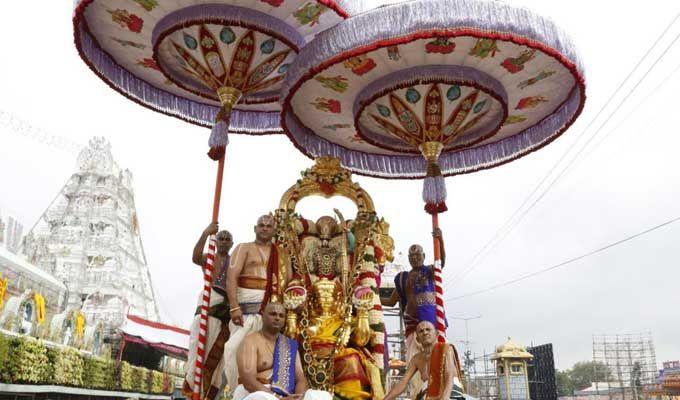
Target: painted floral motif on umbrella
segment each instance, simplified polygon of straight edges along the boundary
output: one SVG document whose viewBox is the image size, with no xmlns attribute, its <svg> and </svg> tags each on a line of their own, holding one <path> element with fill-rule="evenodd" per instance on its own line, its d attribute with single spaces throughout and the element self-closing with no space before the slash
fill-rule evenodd
<svg viewBox="0 0 680 400">
<path fill-rule="evenodd" d="M 438 80 L 434 83 L 411 85 L 407 88 L 395 89 L 384 95 L 379 94 L 361 103 L 356 114 L 358 133 L 362 138 L 375 146 L 394 151 L 420 153 L 418 149 L 421 144 L 428 141 L 440 141 L 446 149 L 461 149 L 487 138 L 499 129 L 505 118 L 505 100 L 502 96 L 476 87 L 464 85 L 454 81 L 451 85 Z"/>
<path fill-rule="evenodd" d="M 260 35 L 249 29 L 239 29 L 235 33 L 233 28 L 213 25 L 202 25 L 181 29 L 182 41 L 179 40 L 180 32 L 176 31 L 174 35 L 169 35 L 157 46 L 164 49 L 156 54 L 165 69 L 166 76 L 178 86 L 201 97 L 218 100 L 216 93 L 218 88 L 225 86 L 237 88 L 244 94 L 243 102 L 249 104 L 271 103 L 278 98 L 277 90 L 285 73 L 285 65 L 289 64 L 295 54 L 292 48 L 271 37 Z M 278 43 L 281 50 L 273 52 Z"/>
</svg>

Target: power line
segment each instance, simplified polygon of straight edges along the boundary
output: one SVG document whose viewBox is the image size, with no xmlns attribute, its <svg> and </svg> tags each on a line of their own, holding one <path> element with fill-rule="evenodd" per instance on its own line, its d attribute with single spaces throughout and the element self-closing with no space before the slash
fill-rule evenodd
<svg viewBox="0 0 680 400">
<path fill-rule="evenodd" d="M 680 216 L 672 219 L 640 232 L 586 253 L 551 266 L 516 278 L 508 281 L 493 285 L 489 287 L 458 296 L 448 298 L 444 301 L 453 301 L 487 292 L 516 283 L 535 276 L 551 271 L 599 253 L 654 231 L 678 221 L 680 221 Z"/>
<path fill-rule="evenodd" d="M 652 90 L 639 102 L 634 106 L 618 124 L 604 135 L 601 140 L 594 144 L 580 159 L 576 161 L 575 165 L 567 172 L 565 176 L 569 175 L 570 172 L 574 170 L 578 164 L 588 158 L 592 153 L 596 151 L 603 142 L 625 122 L 656 92 L 662 88 L 672 77 L 680 71 L 680 64 L 678 64 L 669 75 L 668 75 Z"/>
<path fill-rule="evenodd" d="M 564 174 L 577 158 L 610 120 L 613 116 L 630 97 L 668 51 L 680 37 L 680 32 L 671 42 L 638 81 L 595 132 L 575 154 L 574 156 L 552 181 L 548 185 L 534 202 L 522 213 L 522 210 L 579 142 L 615 97 L 656 46 L 680 17 L 680 13 L 678 13 L 619 85 L 595 116 L 588 124 L 577 138 L 534 188 L 521 204 L 505 222 L 472 258 L 465 268 L 458 273 L 445 285 L 444 289 L 463 280 L 479 263 L 483 259 L 517 226 L 528 212 L 540 201 Z"/>
<path fill-rule="evenodd" d="M 656 40 L 625 78 L 586 127 L 582 133 L 553 166 L 505 223 L 496 232 L 492 237 L 473 257 L 466 268 L 452 278 L 445 287 L 460 281 L 470 272 L 474 269 L 481 259 L 483 259 L 482 253 L 489 247 L 493 248 L 497 246 L 535 205 L 539 201 L 541 200 L 559 178 L 563 175 L 564 171 L 573 163 L 574 158 L 567 165 L 549 185 L 532 205 L 521 215 L 513 226 L 513 221 L 517 215 L 538 191 L 560 164 L 567 156 L 594 123 L 633 74 L 665 35 L 672 26 L 680 17 L 680 12 L 675 17 Z M 628 94 L 619 104 L 600 127 L 576 154 L 576 157 L 586 147 L 629 97 L 630 95 L 648 75 L 651 71 L 677 40 L 680 36 L 680 33 L 662 53 Z M 500 239 L 499 236 L 507 229 L 505 233 Z"/>
</svg>

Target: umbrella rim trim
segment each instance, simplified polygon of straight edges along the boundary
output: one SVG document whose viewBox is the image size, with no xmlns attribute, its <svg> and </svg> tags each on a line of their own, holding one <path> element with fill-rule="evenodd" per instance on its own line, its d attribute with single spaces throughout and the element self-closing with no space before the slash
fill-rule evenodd
<svg viewBox="0 0 680 400">
<path fill-rule="evenodd" d="M 580 99 L 578 107 L 568 121 L 558 130 L 551 135 L 545 138 L 545 140 L 532 147 L 527 147 L 509 157 L 487 165 L 482 164 L 466 169 L 458 171 L 442 172 L 442 176 L 448 177 L 473 173 L 497 167 L 514 161 L 541 149 L 548 145 L 561 136 L 564 132 L 570 128 L 581 113 L 584 107 L 586 97 L 583 90 L 579 95 Z M 389 172 L 373 172 L 346 165 L 343 166 L 350 170 L 355 174 L 366 177 L 391 180 L 417 180 L 426 178 L 425 172 L 401 172 L 400 175 L 387 175 Z M 283 118 L 281 123 L 284 134 L 298 150 L 307 157 L 314 160 L 322 155 L 316 156 L 312 154 L 306 149 L 301 146 L 295 139 L 290 136 L 287 122 Z M 364 155 L 371 155 L 368 153 L 360 153 Z"/>
</svg>

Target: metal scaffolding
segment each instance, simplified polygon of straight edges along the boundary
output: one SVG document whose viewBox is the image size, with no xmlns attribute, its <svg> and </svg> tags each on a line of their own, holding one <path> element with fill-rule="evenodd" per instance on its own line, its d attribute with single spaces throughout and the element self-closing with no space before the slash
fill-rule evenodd
<svg viewBox="0 0 680 400">
<path fill-rule="evenodd" d="M 402 378 L 406 368 L 406 357 L 405 328 L 402 311 L 398 305 L 395 307 L 389 307 L 383 306 L 383 316 L 387 332 L 386 337 L 386 351 L 389 359 L 391 368 L 387 371 L 386 382 L 386 389 L 388 390 Z M 402 252 L 397 254 L 394 262 L 386 264 L 382 279 L 382 285 L 380 291 L 381 298 L 389 298 L 395 289 L 394 279 L 398 273 L 407 270 L 408 261 Z M 406 399 L 406 392 L 400 399 Z"/>
<path fill-rule="evenodd" d="M 406 361 L 405 329 L 403 315 L 398 307 L 383 307 L 383 314 L 385 321 L 394 321 L 389 325 L 392 326 L 398 324 L 399 328 L 397 332 L 387 334 L 387 343 L 388 347 L 387 351 L 390 359 Z"/>
<path fill-rule="evenodd" d="M 394 385 L 402 379 L 406 368 L 406 350 L 404 324 L 403 319 L 403 315 L 400 311 L 399 307 L 383 307 L 383 314 L 386 325 L 395 326 L 397 323 L 399 327 L 398 332 L 386 334 L 386 339 L 388 356 L 392 367 L 388 371 L 386 378 L 386 390 L 388 390 Z M 391 363 L 397 360 L 403 363 L 401 367 L 397 367 Z M 408 399 L 407 392 L 398 397 L 400 399 Z"/>
<path fill-rule="evenodd" d="M 608 395 L 609 399 L 636 400 L 643 398 L 642 387 L 646 384 L 654 383 L 658 371 L 651 331 L 642 333 L 607 335 L 593 335 L 593 355 L 594 377 L 604 377 L 605 387 L 600 388 L 600 382 L 595 382 L 595 387 L 598 394 Z"/>
<path fill-rule="evenodd" d="M 467 394 L 476 398 L 483 400 L 496 400 L 499 398 L 498 391 L 498 379 L 496 372 L 495 364 L 492 359 L 493 353 L 488 353 L 484 352 L 482 356 L 471 356 L 468 354 L 464 361 L 465 379 L 465 386 Z"/>
</svg>

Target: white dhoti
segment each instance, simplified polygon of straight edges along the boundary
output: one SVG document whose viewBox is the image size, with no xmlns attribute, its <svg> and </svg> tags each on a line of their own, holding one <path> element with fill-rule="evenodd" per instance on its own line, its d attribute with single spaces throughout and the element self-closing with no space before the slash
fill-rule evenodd
<svg viewBox="0 0 680 400">
<path fill-rule="evenodd" d="M 409 335 L 406 339 L 406 362 L 410 363 L 412 359 L 416 354 L 420 353 L 423 349 L 417 340 L 415 332 Z M 408 387 L 408 392 L 411 397 L 415 399 L 422 390 L 424 384 L 427 384 L 421 378 L 420 373 L 416 373 L 409 382 Z"/>
<path fill-rule="evenodd" d="M 408 364 L 414 356 L 422 351 L 423 349 L 416 339 L 416 333 L 412 333 L 406 337 L 406 363 Z"/>
<path fill-rule="evenodd" d="M 421 374 L 417 373 L 418 379 L 420 381 L 420 385 L 417 391 L 414 392 L 411 396 L 413 400 L 424 400 L 426 397 L 428 388 L 427 384 L 428 383 L 421 380 L 420 379 L 420 375 Z"/>
<path fill-rule="evenodd" d="M 250 393 L 245 389 L 243 385 L 238 385 L 233 394 L 232 400 L 279 400 L 272 393 L 261 391 Z M 325 391 L 308 389 L 304 395 L 303 400 L 332 400 L 332 397 L 330 393 Z"/>
<path fill-rule="evenodd" d="M 226 380 L 224 377 L 224 361 L 221 352 L 222 342 L 215 348 L 220 351 L 218 364 L 211 367 L 212 369 L 206 368 L 209 356 L 217 339 L 225 340 L 226 331 L 220 335 L 222 328 L 222 321 L 209 315 L 208 320 L 208 329 L 206 337 L 206 355 L 203 361 L 203 375 L 204 379 L 210 376 L 210 386 L 212 386 L 211 394 L 216 394 L 221 392 L 226 384 Z M 185 376 L 184 391 L 192 391 L 194 384 L 195 368 L 197 345 L 198 341 L 200 318 L 200 314 L 196 314 L 194 318 L 190 329 L 189 348 L 188 360 L 185 365 Z M 210 308 L 224 304 L 224 296 L 212 290 L 210 300 Z M 199 307 L 202 302 L 203 293 L 201 291 L 198 301 Z M 202 398 L 206 397 L 207 393 L 203 393 Z"/>
<path fill-rule="evenodd" d="M 236 388 L 238 384 L 238 371 L 236 361 L 238 349 L 244 338 L 250 333 L 258 331 L 262 328 L 262 322 L 261 315 L 258 313 L 265 294 L 265 290 L 253 289 L 249 289 L 237 287 L 237 297 L 243 313 L 243 326 L 237 326 L 231 320 L 229 324 L 230 332 L 230 337 L 225 346 L 224 355 L 225 374 L 229 388 Z"/>
<path fill-rule="evenodd" d="M 411 398 L 416 399 L 419 395 L 427 390 L 427 382 L 422 380 L 420 373 L 416 372 L 412 377 L 409 383 L 408 388 L 408 392 Z"/>
</svg>

